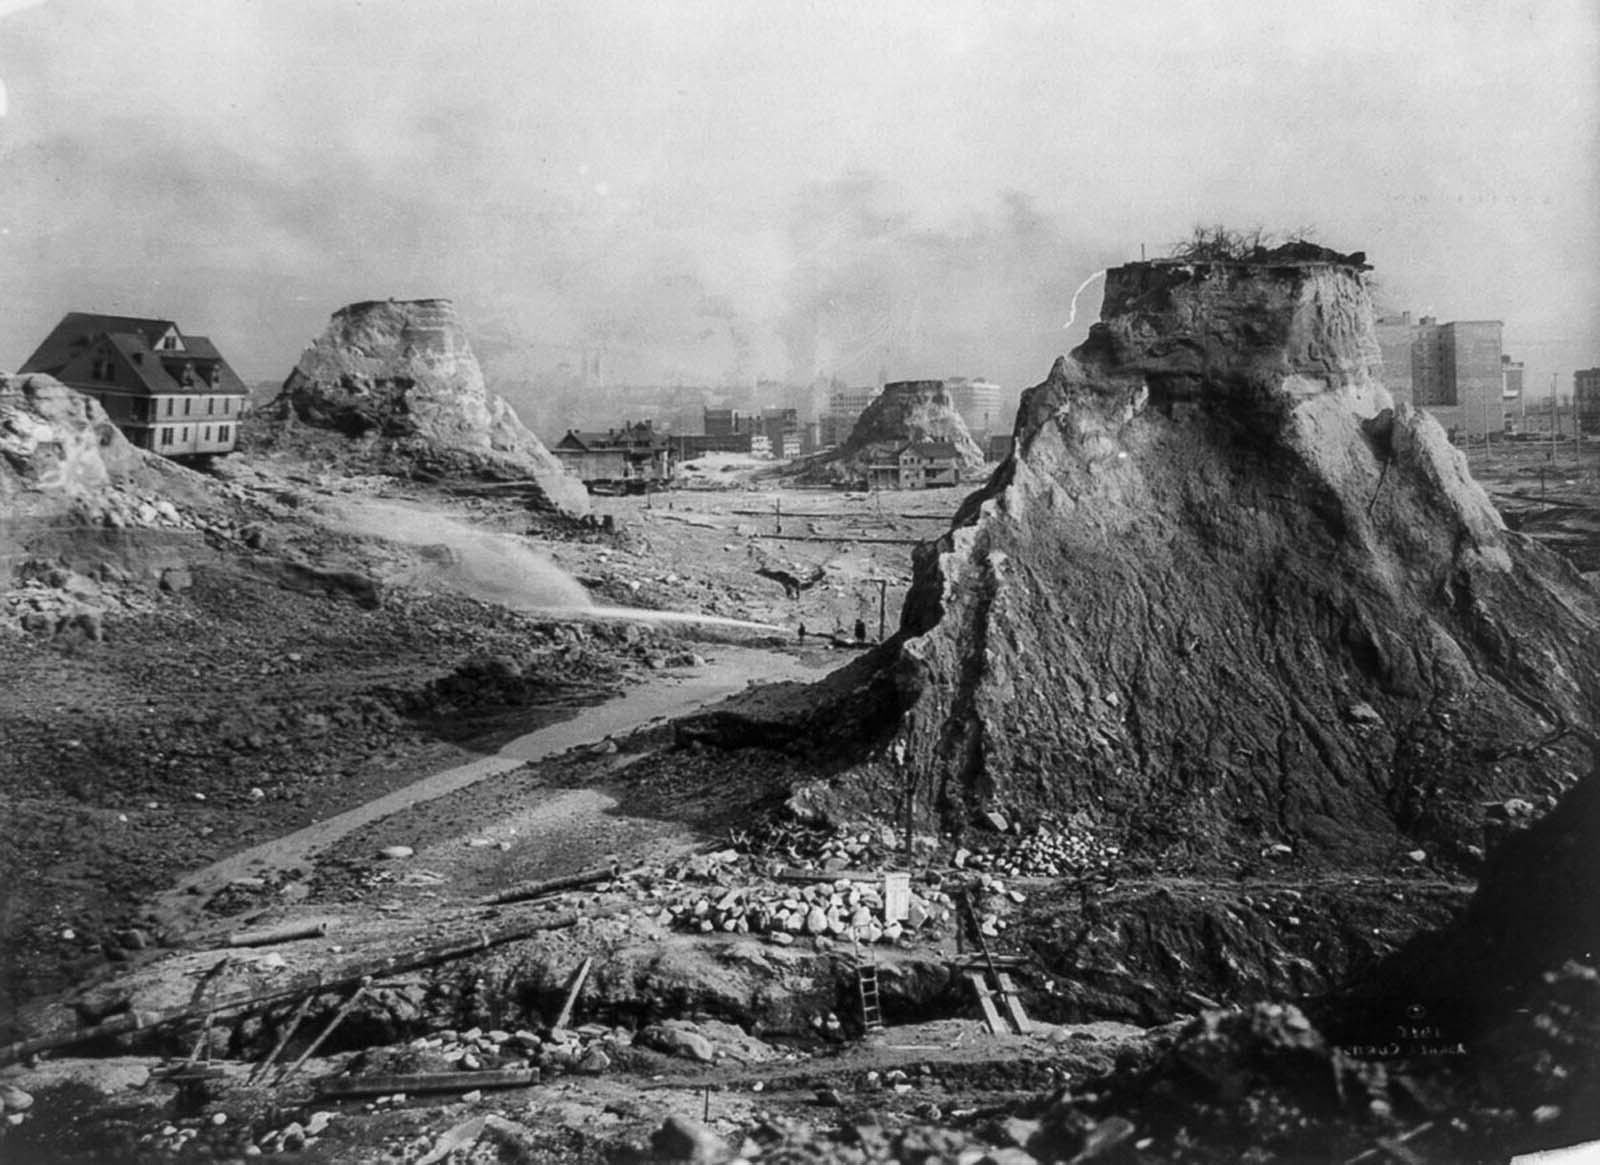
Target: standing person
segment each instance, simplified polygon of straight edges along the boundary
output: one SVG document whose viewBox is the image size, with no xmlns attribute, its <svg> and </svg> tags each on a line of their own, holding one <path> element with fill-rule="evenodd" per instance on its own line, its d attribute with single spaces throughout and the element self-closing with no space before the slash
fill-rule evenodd
<svg viewBox="0 0 1600 1165">
<path fill-rule="evenodd" d="M 865 621 L 858 617 L 855 623 L 854 630 L 855 638 L 858 643 L 865 643 L 867 631 Z"/>
</svg>

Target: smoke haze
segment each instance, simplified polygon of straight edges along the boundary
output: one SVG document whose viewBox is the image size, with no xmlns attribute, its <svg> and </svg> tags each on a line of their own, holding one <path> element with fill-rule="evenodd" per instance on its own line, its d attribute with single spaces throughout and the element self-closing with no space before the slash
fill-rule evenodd
<svg viewBox="0 0 1600 1165">
<path fill-rule="evenodd" d="M 447 295 L 456 300 L 492 381 L 530 391 L 589 367 L 611 382 L 730 384 L 770 378 L 984 375 L 1013 387 L 1035 382 L 1095 314 L 1086 303 L 1073 335 L 1061 333 L 1072 290 L 1091 272 L 1184 237 L 1198 221 L 1283 229 L 1313 223 L 1327 245 L 1369 252 L 1391 307 L 1506 321 L 1506 351 L 1527 359 L 1530 386 L 1600 361 L 1600 237 L 1591 185 L 1600 167 L 1600 29 L 1590 0 L 1395 5 L 1359 0 L 1257 15 L 1231 3 L 1085 5 L 1006 2 L 769 5 L 710 0 L 690 5 L 317 0 L 55 0 L 0 8 L 0 153 L 7 167 L 0 217 L 0 365 L 14 368 L 67 309 L 165 316 L 214 337 L 247 379 L 281 379 L 333 309 L 356 300 Z"/>
</svg>

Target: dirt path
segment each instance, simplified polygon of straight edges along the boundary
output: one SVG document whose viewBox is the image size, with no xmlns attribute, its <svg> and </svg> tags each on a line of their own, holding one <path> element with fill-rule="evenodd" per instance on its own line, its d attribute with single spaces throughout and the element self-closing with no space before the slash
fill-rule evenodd
<svg viewBox="0 0 1600 1165">
<path fill-rule="evenodd" d="M 156 901 L 161 913 L 191 914 L 205 898 L 238 877 L 256 877 L 306 864 L 312 856 L 365 826 L 579 745 L 626 733 L 657 720 L 674 718 L 743 690 L 752 682 L 774 682 L 817 677 L 817 671 L 789 654 L 758 648 L 721 646 L 705 665 L 691 673 L 665 672 L 607 704 L 584 710 L 575 718 L 517 737 L 493 755 L 426 777 L 376 799 L 286 835 L 252 846 L 186 875 Z M 581 808 L 598 816 L 610 803 L 606 797 L 589 797 Z"/>
</svg>

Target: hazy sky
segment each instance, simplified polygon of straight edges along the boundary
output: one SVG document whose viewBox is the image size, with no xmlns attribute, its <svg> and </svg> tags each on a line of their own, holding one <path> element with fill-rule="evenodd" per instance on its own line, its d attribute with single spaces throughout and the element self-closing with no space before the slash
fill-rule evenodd
<svg viewBox="0 0 1600 1165">
<path fill-rule="evenodd" d="M 575 2 L 361 0 L 0 0 L 0 367 L 15 367 L 66 309 L 167 316 L 214 338 L 247 379 L 281 378 L 333 309 L 356 299 L 451 295 L 486 349 L 533 374 L 601 348 L 611 376 L 712 382 L 735 376 L 986 374 L 1011 385 L 1037 382 L 1098 308 L 1098 285 L 1064 332 L 1070 290 L 1100 266 L 1164 250 L 1199 221 L 1315 230 L 1326 245 L 1368 251 L 1388 306 L 1454 318 L 1503 318 L 1508 353 L 1526 359 L 1533 388 L 1600 361 L 1600 0 L 1273 3 L 1069 2 Z"/>
</svg>

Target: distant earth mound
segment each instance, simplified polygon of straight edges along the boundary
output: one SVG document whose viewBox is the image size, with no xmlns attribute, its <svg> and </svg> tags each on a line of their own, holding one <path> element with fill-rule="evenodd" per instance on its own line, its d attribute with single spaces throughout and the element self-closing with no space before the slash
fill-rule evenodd
<svg viewBox="0 0 1600 1165">
<path fill-rule="evenodd" d="M 890 382 L 859 417 L 847 441 L 838 449 L 811 460 L 800 475 L 802 481 L 866 482 L 870 465 L 893 464 L 898 451 L 908 443 L 947 443 L 955 448 L 963 472 L 982 470 L 984 457 L 956 408 L 942 380 Z"/>
<path fill-rule="evenodd" d="M 334 313 L 325 332 L 301 356 L 276 399 L 263 410 L 267 430 L 256 434 L 268 447 L 291 445 L 309 429 L 344 437 L 348 456 L 376 467 L 402 468 L 432 476 L 461 476 L 536 483 L 538 503 L 576 516 L 588 512 L 587 495 L 501 397 L 487 393 L 481 369 L 452 303 L 444 298 L 407 301 L 386 300 L 352 304 Z"/>
<path fill-rule="evenodd" d="M 899 634 L 850 673 L 830 679 L 799 719 L 738 724 L 737 710 L 720 712 L 720 732 L 808 749 L 823 728 L 849 743 L 839 775 L 796 792 L 796 808 L 834 818 L 901 815 L 909 789 L 919 811 L 956 825 L 992 808 L 1026 821 L 1043 812 L 1068 813 L 1125 839 L 1128 853 L 1212 865 L 1281 852 L 1315 865 L 1380 864 L 1412 850 L 1473 863 L 1481 854 L 1484 799 L 1560 794 L 1584 765 L 1571 726 L 1592 730 L 1600 708 L 1600 597 L 1563 558 L 1508 530 L 1435 420 L 1393 401 L 1382 383 L 1363 264 L 1322 252 L 1263 254 L 1244 261 L 1134 263 L 1108 272 L 1103 310 L 1087 341 L 1022 398 L 1013 456 L 963 505 L 947 535 L 920 548 Z"/>
</svg>

